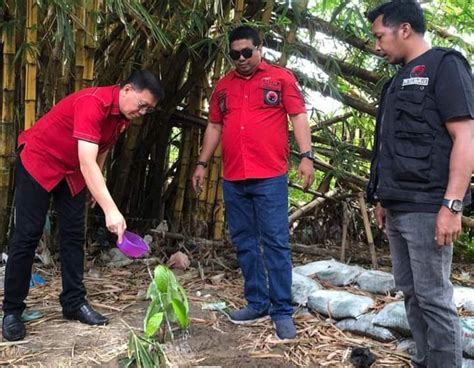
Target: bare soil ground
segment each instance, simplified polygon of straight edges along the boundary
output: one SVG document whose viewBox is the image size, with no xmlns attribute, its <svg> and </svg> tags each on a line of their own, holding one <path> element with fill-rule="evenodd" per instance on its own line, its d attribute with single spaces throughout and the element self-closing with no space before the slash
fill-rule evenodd
<svg viewBox="0 0 474 368">
<path fill-rule="evenodd" d="M 178 272 L 179 280 L 185 287 L 189 295 L 191 324 L 187 336 L 177 334 L 175 342 L 164 344 L 168 358 L 173 367 L 350 367 L 347 358 L 352 346 L 367 346 L 374 352 L 378 361 L 371 367 L 407 367 L 408 357 L 395 350 L 395 344 L 384 344 L 337 330 L 325 317 L 302 313 L 297 315 L 298 339 L 288 343 L 277 341 L 270 321 L 248 327 L 236 326 L 230 323 L 222 312 L 203 310 L 206 303 L 224 301 L 231 309 L 244 305 L 242 297 L 242 280 L 239 272 L 226 267 L 230 262 L 221 259 L 217 264 L 193 268 L 185 272 Z M 122 268 L 94 267 L 89 269 L 86 279 L 89 300 L 95 308 L 110 318 L 110 325 L 101 327 L 92 327 L 62 319 L 58 298 L 60 290 L 60 276 L 58 270 L 37 268 L 36 272 L 45 278 L 47 285 L 33 287 L 27 301 L 28 309 L 42 312 L 44 316 L 27 324 L 27 335 L 26 340 L 18 343 L 0 342 L 0 365 L 12 367 L 120 367 L 122 359 L 127 356 L 127 344 L 130 328 L 140 331 L 147 304 L 143 297 L 150 280 L 146 265 L 140 261 Z M 295 264 L 317 260 L 307 256 L 295 256 Z M 455 266 L 458 271 L 474 271 L 472 265 Z"/>
</svg>

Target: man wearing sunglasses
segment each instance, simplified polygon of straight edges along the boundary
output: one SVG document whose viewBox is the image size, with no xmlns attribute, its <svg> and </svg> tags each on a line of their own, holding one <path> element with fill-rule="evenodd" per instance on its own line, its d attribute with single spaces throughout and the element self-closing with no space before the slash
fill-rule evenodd
<svg viewBox="0 0 474 368">
<path fill-rule="evenodd" d="M 87 302 L 83 277 L 85 229 L 85 209 L 87 190 L 104 211 L 107 228 L 121 239 L 127 224 L 110 195 L 102 174 L 102 168 L 109 150 L 129 124 L 130 119 L 137 118 L 152 111 L 159 100 L 163 99 L 163 91 L 158 79 L 147 70 L 135 71 L 121 86 L 96 87 L 83 89 L 64 98 L 47 113 L 31 128 L 21 134 L 18 140 L 19 154 L 16 165 L 15 230 L 9 248 L 9 257 L 6 265 L 2 333 L 4 338 L 10 341 L 22 340 L 27 332 L 21 316 L 25 308 L 24 301 L 28 293 L 35 248 L 41 238 L 51 198 L 58 215 L 60 240 L 60 251 L 62 282 L 63 289 L 60 298 L 64 317 L 91 325 L 103 325 L 108 323 L 108 319 L 92 309 Z"/>
<path fill-rule="evenodd" d="M 194 188 L 198 193 L 203 182 L 207 163 L 222 138 L 224 177 L 224 195 L 227 219 L 232 240 L 236 248 L 238 260 L 245 280 L 244 291 L 247 304 L 245 308 L 230 313 L 230 320 L 237 324 L 248 324 L 271 317 L 275 326 L 277 337 L 281 339 L 295 339 L 296 331 L 292 318 L 291 293 L 292 273 L 291 254 L 289 246 L 287 173 L 288 167 L 288 114 L 292 123 L 296 140 L 301 153 L 301 161 L 298 168 L 299 177 L 304 179 L 303 186 L 307 190 L 314 180 L 313 155 L 311 148 L 311 138 L 304 100 L 294 76 L 287 69 L 270 65 L 262 60 L 262 48 L 258 33 L 250 27 L 242 26 L 232 31 L 229 36 L 230 50 L 229 55 L 235 63 L 235 69 L 218 82 L 210 102 L 209 123 L 206 130 L 202 150 L 193 177 Z"/>
</svg>

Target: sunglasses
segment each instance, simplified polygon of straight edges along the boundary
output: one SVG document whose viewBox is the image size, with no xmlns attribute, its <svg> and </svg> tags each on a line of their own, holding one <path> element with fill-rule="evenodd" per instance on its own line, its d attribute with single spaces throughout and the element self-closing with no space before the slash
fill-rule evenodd
<svg viewBox="0 0 474 368">
<path fill-rule="evenodd" d="M 248 59 L 252 57 L 254 49 L 257 49 L 257 47 L 253 47 L 255 48 L 245 48 L 239 51 L 235 50 L 231 50 L 229 51 L 229 55 L 231 58 L 231 59 L 235 61 L 239 59 L 240 59 L 241 54 L 245 59 Z"/>
</svg>

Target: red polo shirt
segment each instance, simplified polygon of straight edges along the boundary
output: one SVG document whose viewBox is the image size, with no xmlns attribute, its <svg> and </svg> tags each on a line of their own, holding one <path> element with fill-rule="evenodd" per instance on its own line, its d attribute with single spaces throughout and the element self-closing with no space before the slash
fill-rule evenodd
<svg viewBox="0 0 474 368">
<path fill-rule="evenodd" d="M 287 114 L 293 115 L 306 112 L 304 100 L 296 80 L 292 73 L 284 68 L 270 65 L 262 61 L 250 79 L 240 76 L 236 71 L 232 71 L 219 81 L 211 98 L 210 105 L 209 122 L 215 124 L 223 124 L 222 137 L 222 143 L 224 174 L 224 179 L 232 181 L 256 178 L 269 178 L 285 174 L 288 169 L 288 121 Z"/>
<path fill-rule="evenodd" d="M 85 140 L 99 145 L 99 153 L 103 152 L 116 142 L 120 133 L 128 127 L 130 121 L 120 114 L 119 105 L 119 86 L 108 86 L 106 87 L 96 87 L 83 89 L 64 98 L 47 113 L 37 121 L 35 125 L 20 135 L 18 141 L 19 146 L 24 146 L 20 156 L 24 167 L 28 172 L 43 188 L 49 192 L 65 178 L 73 196 L 79 193 L 86 185 L 80 169 L 78 153 L 78 140 Z"/>
</svg>

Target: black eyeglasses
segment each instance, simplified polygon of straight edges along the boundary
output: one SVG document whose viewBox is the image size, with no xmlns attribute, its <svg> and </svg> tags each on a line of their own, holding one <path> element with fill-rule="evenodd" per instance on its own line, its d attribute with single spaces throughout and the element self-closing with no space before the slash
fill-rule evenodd
<svg viewBox="0 0 474 368">
<path fill-rule="evenodd" d="M 229 55 L 231 58 L 231 59 L 235 61 L 239 59 L 241 55 L 246 59 L 248 59 L 252 57 L 254 49 L 258 48 L 256 47 L 252 48 L 245 48 L 239 51 L 235 50 L 230 50 Z"/>
<path fill-rule="evenodd" d="M 151 107 L 146 103 L 140 100 L 136 91 L 133 89 L 134 94 L 136 98 L 138 107 L 140 113 L 149 114 L 154 112 L 157 110 L 153 107 Z"/>
</svg>

